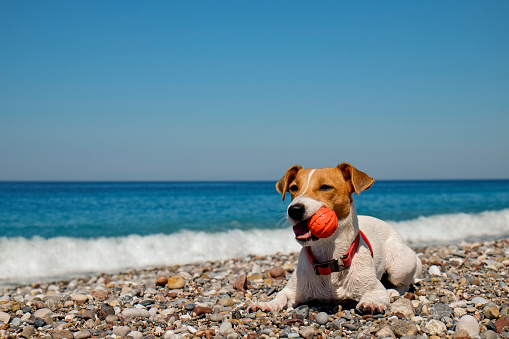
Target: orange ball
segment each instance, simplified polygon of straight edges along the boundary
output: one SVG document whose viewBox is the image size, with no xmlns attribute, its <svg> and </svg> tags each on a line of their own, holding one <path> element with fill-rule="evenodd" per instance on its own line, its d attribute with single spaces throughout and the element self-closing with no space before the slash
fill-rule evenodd
<svg viewBox="0 0 509 339">
<path fill-rule="evenodd" d="M 336 231 L 338 223 L 337 217 L 334 211 L 326 207 L 322 207 L 308 220 L 307 224 L 311 234 L 319 238 L 326 238 L 332 235 Z"/>
</svg>

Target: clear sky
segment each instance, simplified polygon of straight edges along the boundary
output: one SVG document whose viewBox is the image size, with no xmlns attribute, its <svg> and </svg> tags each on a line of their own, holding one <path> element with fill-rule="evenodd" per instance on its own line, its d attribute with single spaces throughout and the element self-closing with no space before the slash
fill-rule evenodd
<svg viewBox="0 0 509 339">
<path fill-rule="evenodd" d="M 290 166 L 323 167 L 349 162 L 377 179 L 428 179 L 509 178 L 509 1 L 112 1 L 0 1 L 0 180 L 278 180 Z"/>
</svg>

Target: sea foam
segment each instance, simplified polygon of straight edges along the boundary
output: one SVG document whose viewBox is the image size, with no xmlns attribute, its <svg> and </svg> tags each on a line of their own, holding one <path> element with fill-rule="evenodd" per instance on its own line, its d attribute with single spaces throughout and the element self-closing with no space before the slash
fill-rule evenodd
<svg viewBox="0 0 509 339">
<path fill-rule="evenodd" d="M 0 238 L 0 285 L 8 285 L 26 283 L 39 280 L 64 279 L 73 276 L 105 272 L 116 272 L 131 268 L 144 268 L 243 257 L 249 254 L 266 255 L 299 251 L 300 247 L 295 241 L 290 228 L 278 228 L 269 230 L 256 229 L 244 231 L 238 230 L 213 233 L 184 231 L 167 235 L 160 234 L 144 236 L 134 235 L 122 237 L 104 237 L 92 239 L 61 237 L 47 239 L 39 237 L 27 238 L 20 237 L 8 238 Z M 412 220 L 396 222 L 390 222 L 410 245 L 414 246 L 498 237 L 509 236 L 509 209 L 498 211 L 488 211 L 477 214 L 453 214 L 422 217 Z"/>
</svg>

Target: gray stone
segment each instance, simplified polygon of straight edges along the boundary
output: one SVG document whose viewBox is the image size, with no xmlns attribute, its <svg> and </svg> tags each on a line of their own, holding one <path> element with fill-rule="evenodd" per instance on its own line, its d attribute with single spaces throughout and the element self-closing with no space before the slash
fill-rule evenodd
<svg viewBox="0 0 509 339">
<path fill-rule="evenodd" d="M 481 333 L 480 334 L 480 338 L 483 339 L 499 339 L 500 337 L 497 333 L 491 330 L 488 330 Z"/>
<path fill-rule="evenodd" d="M 472 299 L 472 303 L 474 303 L 476 305 L 483 305 L 488 303 L 490 301 L 482 297 L 475 297 Z"/>
<path fill-rule="evenodd" d="M 410 300 L 405 298 L 401 298 L 390 304 L 390 313 L 393 314 L 399 313 L 404 315 L 405 317 L 409 319 L 415 316 L 414 309 Z"/>
<path fill-rule="evenodd" d="M 132 332 L 131 331 L 131 329 L 127 326 L 114 326 L 112 332 L 114 334 L 120 337 L 126 337 L 128 333 Z"/>
<path fill-rule="evenodd" d="M 75 339 L 83 339 L 90 338 L 92 337 L 92 333 L 88 330 L 82 330 L 82 331 L 75 333 L 74 336 Z"/>
<path fill-rule="evenodd" d="M 431 335 L 440 335 L 444 333 L 447 329 L 446 325 L 442 322 L 438 320 L 434 319 L 433 319 L 426 323 L 424 327 L 427 333 Z"/>
<path fill-rule="evenodd" d="M 226 338 L 229 339 L 237 339 L 239 337 L 238 333 L 237 333 L 233 331 L 228 333 Z"/>
<path fill-rule="evenodd" d="M 461 329 L 466 330 L 471 337 L 473 337 L 479 335 L 480 331 L 480 327 L 478 321 L 473 316 L 469 315 L 465 315 L 461 317 L 456 325 L 456 330 L 460 330 Z"/>
<path fill-rule="evenodd" d="M 4 312 L 0 312 L 0 323 L 8 323 L 10 320 L 10 315 L 8 313 Z"/>
<path fill-rule="evenodd" d="M 137 308 L 130 308 L 123 310 L 122 313 L 125 317 L 139 317 L 148 318 L 150 315 L 149 311 L 145 309 Z"/>
<path fill-rule="evenodd" d="M 232 331 L 233 331 L 232 324 L 228 321 L 223 321 L 221 325 L 220 324 L 219 332 L 220 334 L 225 335 Z"/>
<path fill-rule="evenodd" d="M 309 306 L 305 305 L 300 305 L 302 306 L 297 307 L 294 312 L 303 320 L 308 318 L 309 314 Z"/>
<path fill-rule="evenodd" d="M 42 319 L 46 319 L 47 317 L 53 313 L 49 308 L 43 308 L 42 309 L 38 309 L 36 312 L 35 310 L 34 317 L 38 317 Z"/>
<path fill-rule="evenodd" d="M 448 305 L 441 303 L 439 303 L 430 308 L 430 312 L 433 319 L 439 320 L 443 318 L 450 318 L 452 314 L 453 310 Z"/>
<path fill-rule="evenodd" d="M 325 325 L 329 320 L 329 315 L 325 312 L 319 312 L 315 317 L 317 323 L 321 325 Z"/>
<path fill-rule="evenodd" d="M 396 320 L 392 323 L 391 328 L 394 334 L 398 337 L 413 335 L 417 334 L 417 328 L 415 324 L 411 322 L 402 320 Z"/>
<path fill-rule="evenodd" d="M 14 326 L 15 326 L 15 327 L 20 325 L 22 321 L 21 318 L 17 317 L 13 319 L 12 318 L 11 325 Z"/>
<path fill-rule="evenodd" d="M 375 334 L 376 338 L 389 338 L 396 339 L 396 337 L 393 331 L 390 326 L 386 326 L 381 329 Z"/>
<path fill-rule="evenodd" d="M 133 331 L 129 332 L 127 336 L 132 338 L 135 339 L 142 339 L 143 337 L 143 333 L 142 333 L 138 331 Z"/>
</svg>

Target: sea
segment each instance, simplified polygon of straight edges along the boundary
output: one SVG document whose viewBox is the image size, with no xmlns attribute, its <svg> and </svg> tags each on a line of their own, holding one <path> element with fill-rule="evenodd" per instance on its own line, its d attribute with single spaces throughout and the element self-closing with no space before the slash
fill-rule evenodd
<svg viewBox="0 0 509 339">
<path fill-rule="evenodd" d="M 274 255 L 298 251 L 300 247 L 294 239 L 292 230 L 285 217 L 289 196 L 284 202 L 275 189 L 275 182 L 0 182 L 0 287 L 11 286 L 39 281 L 52 281 L 101 273 L 112 273 L 130 269 L 147 268 L 244 257 L 248 255 Z M 390 222 L 411 246 L 416 247 L 509 237 L 509 180 L 442 180 L 438 181 L 376 181 L 372 188 L 354 197 L 358 215 L 370 215 Z"/>
</svg>

